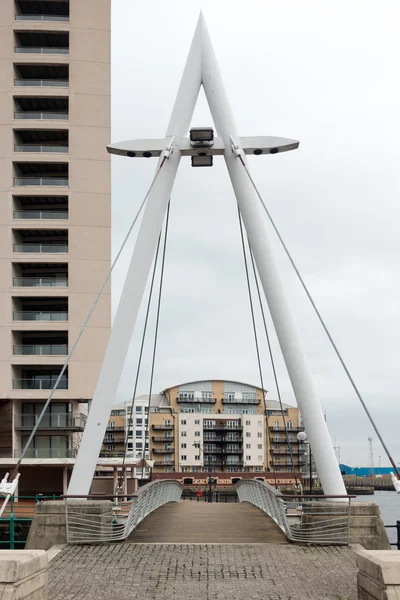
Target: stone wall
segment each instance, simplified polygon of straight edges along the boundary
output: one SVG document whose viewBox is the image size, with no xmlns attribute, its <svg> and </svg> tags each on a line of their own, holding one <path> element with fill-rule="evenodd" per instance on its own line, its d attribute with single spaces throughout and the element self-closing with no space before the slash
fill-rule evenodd
<svg viewBox="0 0 400 600">
<path fill-rule="evenodd" d="M 360 548 L 357 552 L 357 566 L 359 570 L 357 578 L 358 594 L 358 600 L 398 600 L 400 597 L 400 552 L 387 550 L 369 551 Z"/>
<path fill-rule="evenodd" d="M 47 552 L 40 550 L 17 550 L 11 551 L 3 549 L 0 553 L 0 597 L 9 600 L 47 600 L 47 575 L 48 557 Z"/>
</svg>

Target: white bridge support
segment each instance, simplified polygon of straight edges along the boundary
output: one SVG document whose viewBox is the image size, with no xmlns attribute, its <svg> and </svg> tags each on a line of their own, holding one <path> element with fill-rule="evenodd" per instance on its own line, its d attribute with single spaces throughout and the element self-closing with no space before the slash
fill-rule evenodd
<svg viewBox="0 0 400 600">
<path fill-rule="evenodd" d="M 174 152 L 166 162 L 149 197 L 147 206 L 127 276 L 81 445 L 69 488 L 68 493 L 85 495 L 89 493 L 92 478 L 127 353 L 164 217 L 184 144 L 182 137 L 188 130 L 201 83 L 203 85 L 217 131 L 224 144 L 224 156 L 274 324 L 290 378 L 313 452 L 318 472 L 326 495 L 345 495 L 346 491 L 336 459 L 322 410 L 306 361 L 298 333 L 287 301 L 264 222 L 265 218 L 259 200 L 240 160 L 231 148 L 233 139 L 245 161 L 245 150 L 241 148 L 229 102 L 203 16 L 201 14 L 196 30 L 166 136 L 174 137 Z M 126 154 L 130 147 L 137 150 L 137 144 L 133 141 L 109 147 L 110 151 L 119 154 Z"/>
</svg>

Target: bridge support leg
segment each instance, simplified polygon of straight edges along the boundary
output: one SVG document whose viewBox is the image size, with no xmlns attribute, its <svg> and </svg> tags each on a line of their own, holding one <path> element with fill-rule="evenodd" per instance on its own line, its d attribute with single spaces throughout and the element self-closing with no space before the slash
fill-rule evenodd
<svg viewBox="0 0 400 600">
<path fill-rule="evenodd" d="M 201 55 L 200 32 L 197 28 L 188 57 L 167 131 L 166 137 L 174 137 L 173 152 L 162 168 L 148 198 L 147 203 L 126 278 L 95 392 L 68 490 L 69 495 L 88 495 L 108 422 L 112 406 L 115 401 L 118 386 L 129 348 L 130 343 L 156 249 L 158 238 L 161 231 L 173 185 L 180 161 L 181 155 L 179 148 L 181 139 L 188 130 L 201 85 Z"/>
<path fill-rule="evenodd" d="M 289 375 L 312 449 L 317 469 L 326 495 L 338 495 L 347 494 L 333 448 L 323 413 L 305 357 L 295 323 L 288 304 L 264 221 L 265 215 L 261 207 L 260 202 L 240 160 L 231 149 L 232 142 L 231 135 L 237 145 L 239 141 L 233 116 L 208 32 L 204 23 L 202 33 L 203 59 L 202 63 L 204 88 L 218 134 L 225 141 L 225 159 L 242 217 L 253 252 L 259 274 Z M 244 160 L 244 151 L 240 149 Z"/>
</svg>

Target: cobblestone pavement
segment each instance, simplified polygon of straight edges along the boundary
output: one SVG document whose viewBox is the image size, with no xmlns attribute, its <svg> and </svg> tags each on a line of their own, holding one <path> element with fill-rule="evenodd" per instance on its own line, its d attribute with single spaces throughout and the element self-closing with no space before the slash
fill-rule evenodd
<svg viewBox="0 0 400 600">
<path fill-rule="evenodd" d="M 66 547 L 50 564 L 49 581 L 49 600 L 200 600 L 357 600 L 355 554 L 348 548 L 305 547 L 292 545 L 258 544 L 247 545 L 215 544 L 183 545 L 173 544 L 122 544 Z"/>
</svg>

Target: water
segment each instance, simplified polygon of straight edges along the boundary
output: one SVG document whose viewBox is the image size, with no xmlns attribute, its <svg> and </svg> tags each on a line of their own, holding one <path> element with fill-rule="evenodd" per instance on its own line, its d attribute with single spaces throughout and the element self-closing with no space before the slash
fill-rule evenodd
<svg viewBox="0 0 400 600">
<path fill-rule="evenodd" d="M 397 520 L 400 520 L 400 494 L 398 494 L 394 491 L 375 491 L 375 495 L 361 495 L 356 497 L 355 501 L 376 503 L 380 508 L 382 519 L 385 525 L 395 525 Z M 392 528 L 387 530 L 388 536 L 390 542 L 397 542 L 397 530 Z M 396 547 L 392 548 L 396 550 Z"/>
</svg>

